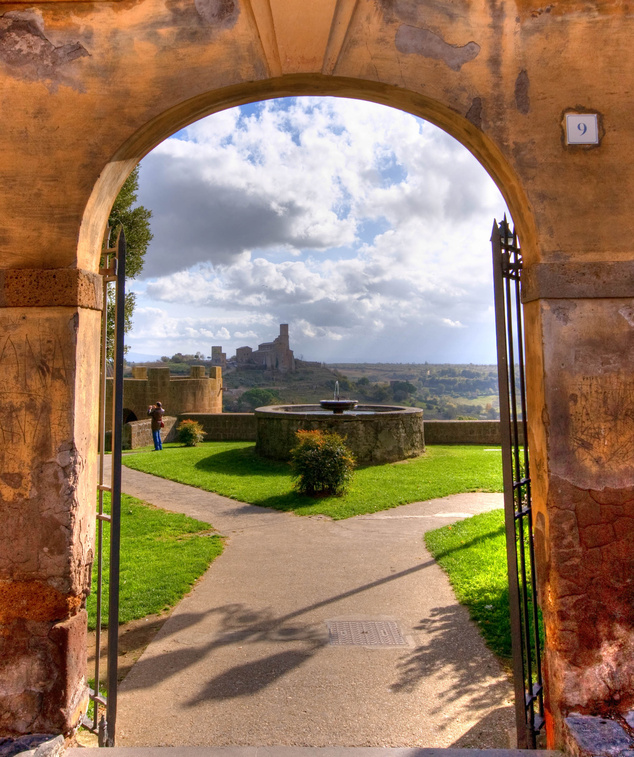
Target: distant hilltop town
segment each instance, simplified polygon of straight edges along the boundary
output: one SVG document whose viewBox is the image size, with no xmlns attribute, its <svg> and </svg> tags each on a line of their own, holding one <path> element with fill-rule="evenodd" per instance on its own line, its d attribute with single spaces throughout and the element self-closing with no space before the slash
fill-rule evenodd
<svg viewBox="0 0 634 757">
<path fill-rule="evenodd" d="M 232 367 L 247 369 L 276 370 L 283 372 L 294 372 L 296 368 L 296 363 L 293 352 L 289 346 L 289 324 L 280 324 L 280 333 L 273 341 L 259 344 L 258 349 L 254 350 L 248 346 L 237 348 L 235 356 L 227 360 L 226 355 L 222 350 L 222 346 L 212 346 L 212 352 L 211 357 L 212 365 L 223 368 Z"/>
</svg>

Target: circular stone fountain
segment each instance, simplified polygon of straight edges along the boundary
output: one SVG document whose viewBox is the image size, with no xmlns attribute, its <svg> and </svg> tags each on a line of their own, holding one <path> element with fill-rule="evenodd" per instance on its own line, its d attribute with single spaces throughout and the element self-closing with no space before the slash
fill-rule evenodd
<svg viewBox="0 0 634 757">
<path fill-rule="evenodd" d="M 368 405 L 357 405 L 355 401 L 339 400 L 324 400 L 330 407 L 326 409 L 319 405 L 282 405 L 262 407 L 255 410 L 256 424 L 256 451 L 264 457 L 284 460 L 290 458 L 290 451 L 297 443 L 295 435 L 298 430 L 313 430 L 334 431 L 342 436 L 353 453 L 358 464 L 369 465 L 393 462 L 420 455 L 424 450 L 423 409 L 398 406 Z M 343 410 L 340 405 L 335 410 L 331 403 L 353 402 L 353 408 Z"/>
</svg>

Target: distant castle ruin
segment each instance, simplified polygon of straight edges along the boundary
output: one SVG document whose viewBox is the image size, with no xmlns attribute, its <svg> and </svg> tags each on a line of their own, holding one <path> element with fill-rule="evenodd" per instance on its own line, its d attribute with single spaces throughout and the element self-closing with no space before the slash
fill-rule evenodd
<svg viewBox="0 0 634 757">
<path fill-rule="evenodd" d="M 212 346 L 212 365 L 222 368 L 232 364 L 239 368 L 250 368 L 266 370 L 277 370 L 281 372 L 294 372 L 296 368 L 294 355 L 289 346 L 289 324 L 280 324 L 280 334 L 271 342 L 259 344 L 258 349 L 254 350 L 248 346 L 241 347 L 236 350 L 236 355 L 228 361 L 221 346 Z"/>
</svg>

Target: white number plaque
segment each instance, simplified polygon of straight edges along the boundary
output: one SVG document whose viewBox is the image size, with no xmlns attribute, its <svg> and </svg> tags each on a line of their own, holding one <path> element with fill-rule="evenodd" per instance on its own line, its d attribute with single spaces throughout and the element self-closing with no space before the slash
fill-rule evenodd
<svg viewBox="0 0 634 757">
<path fill-rule="evenodd" d="M 571 145 L 578 144 L 599 144 L 598 129 L 598 119 L 596 114 L 566 114 L 566 136 L 567 144 Z"/>
</svg>

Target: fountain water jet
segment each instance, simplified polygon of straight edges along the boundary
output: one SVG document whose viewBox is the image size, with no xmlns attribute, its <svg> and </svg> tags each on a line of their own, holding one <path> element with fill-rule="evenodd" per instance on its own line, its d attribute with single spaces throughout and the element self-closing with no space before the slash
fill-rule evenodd
<svg viewBox="0 0 634 757">
<path fill-rule="evenodd" d="M 335 383 L 333 399 L 331 400 L 320 400 L 320 407 L 326 410 L 331 410 L 336 414 L 340 414 L 346 411 L 355 408 L 358 404 L 358 400 L 340 400 L 339 387 L 338 379 Z"/>
</svg>

